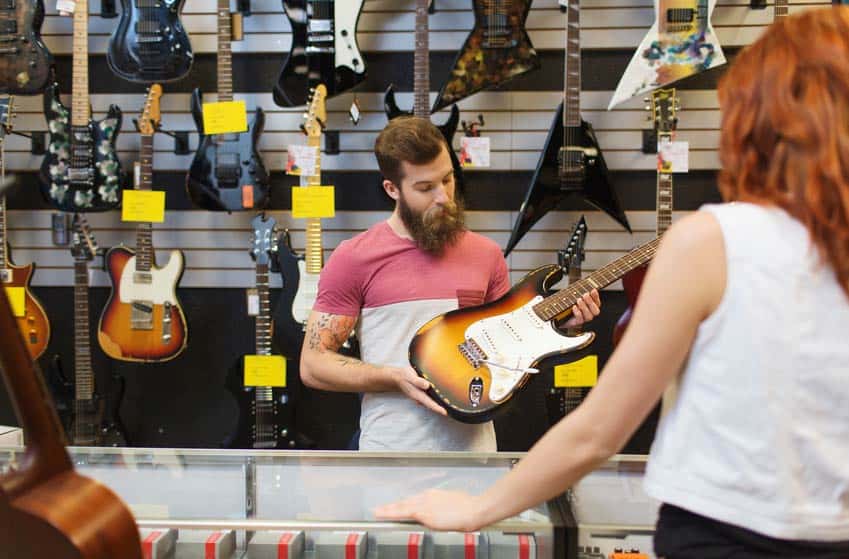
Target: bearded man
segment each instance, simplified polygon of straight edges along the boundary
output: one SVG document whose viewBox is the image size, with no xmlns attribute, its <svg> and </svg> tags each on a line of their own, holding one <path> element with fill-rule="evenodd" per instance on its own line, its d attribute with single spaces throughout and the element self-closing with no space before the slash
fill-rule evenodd
<svg viewBox="0 0 849 559">
<path fill-rule="evenodd" d="M 308 322 L 299 371 L 304 384 L 314 389 L 363 393 L 359 449 L 372 451 L 441 450 L 474 451 L 496 451 L 493 423 L 465 424 L 449 418 L 444 409 L 426 394 L 430 384 L 415 373 L 408 360 L 408 346 L 419 327 L 435 316 L 459 308 L 478 305 L 498 299 L 510 291 L 509 271 L 499 246 L 490 239 L 465 229 L 462 202 L 455 197 L 454 175 L 448 147 L 441 133 L 427 118 L 405 117 L 392 119 L 376 139 L 375 151 L 386 194 L 396 202 L 392 216 L 336 247 L 321 274 L 318 295 Z M 600 313 L 598 293 L 594 291 L 578 302 L 568 325 L 578 325 Z M 362 361 L 337 353 L 356 325 Z"/>
</svg>

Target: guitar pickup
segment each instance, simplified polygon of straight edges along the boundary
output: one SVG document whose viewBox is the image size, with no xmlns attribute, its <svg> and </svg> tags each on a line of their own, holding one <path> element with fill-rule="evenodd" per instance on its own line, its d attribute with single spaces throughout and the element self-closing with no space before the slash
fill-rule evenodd
<svg viewBox="0 0 849 559">
<path fill-rule="evenodd" d="M 156 20 L 144 20 L 140 21 L 137 21 L 135 25 L 135 30 L 137 34 L 157 34 L 161 33 L 161 28 L 159 22 Z"/>
<path fill-rule="evenodd" d="M 335 52 L 335 48 L 331 46 L 322 46 L 308 45 L 304 51 L 308 54 L 320 54 L 322 53 L 331 54 Z"/>
<path fill-rule="evenodd" d="M 92 184 L 94 181 L 94 170 L 88 167 L 82 168 L 76 168 L 72 167 L 68 169 L 68 179 L 71 183 L 82 184 Z"/>
<path fill-rule="evenodd" d="M 135 4 L 137 8 L 159 8 L 163 5 L 157 0 L 135 0 Z"/>
<path fill-rule="evenodd" d="M 666 15 L 666 21 L 669 23 L 676 24 L 691 23 L 694 21 L 695 11 L 691 8 L 668 8 Z"/>
<path fill-rule="evenodd" d="M 333 28 L 333 20 L 327 19 L 317 19 L 313 18 L 309 20 L 308 27 L 308 33 L 323 33 L 332 34 L 330 35 L 332 38 Z"/>
<path fill-rule="evenodd" d="M 152 34 L 144 35 L 139 34 L 137 38 L 138 43 L 142 44 L 146 44 L 159 43 L 163 42 L 163 37 L 157 34 L 155 35 Z"/>
<path fill-rule="evenodd" d="M 153 330 L 153 301 L 133 301 L 131 304 L 131 329 L 136 330 Z"/>
<path fill-rule="evenodd" d="M 0 34 L 13 34 L 17 33 L 17 21 L 13 19 L 4 19 L 0 21 Z"/>
<path fill-rule="evenodd" d="M 138 271 L 133 272 L 133 282 L 136 284 L 152 284 L 152 275 L 150 272 Z"/>
</svg>

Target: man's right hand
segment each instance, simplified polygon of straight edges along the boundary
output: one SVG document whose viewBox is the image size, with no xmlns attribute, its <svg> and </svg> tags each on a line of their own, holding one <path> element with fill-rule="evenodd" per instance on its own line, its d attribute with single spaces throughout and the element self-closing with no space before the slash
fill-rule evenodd
<svg viewBox="0 0 849 559">
<path fill-rule="evenodd" d="M 403 368 L 392 368 L 398 388 L 403 394 L 412 400 L 417 404 L 423 406 L 440 415 L 447 416 L 446 410 L 430 397 L 426 391 L 432 386 L 428 381 L 418 375 L 412 367 L 408 366 Z"/>
</svg>

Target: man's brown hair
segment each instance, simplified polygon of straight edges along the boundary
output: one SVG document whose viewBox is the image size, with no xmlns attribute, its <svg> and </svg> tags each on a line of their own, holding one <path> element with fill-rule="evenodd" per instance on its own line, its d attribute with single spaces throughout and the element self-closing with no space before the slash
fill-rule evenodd
<svg viewBox="0 0 849 559">
<path fill-rule="evenodd" d="M 374 150 L 378 163 L 379 168 L 384 177 L 399 187 L 403 178 L 401 165 L 404 161 L 416 165 L 426 164 L 436 159 L 447 144 L 439 129 L 431 123 L 429 119 L 411 116 L 393 118 L 379 134 L 375 142 Z"/>
</svg>

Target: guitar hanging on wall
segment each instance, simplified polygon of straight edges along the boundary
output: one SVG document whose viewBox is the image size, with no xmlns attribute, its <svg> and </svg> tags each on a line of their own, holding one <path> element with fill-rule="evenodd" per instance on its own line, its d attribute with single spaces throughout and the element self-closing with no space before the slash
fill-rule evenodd
<svg viewBox="0 0 849 559">
<path fill-rule="evenodd" d="M 50 337 L 50 325 L 46 314 L 41 304 L 29 289 L 35 266 L 34 262 L 23 266 L 15 266 L 12 261 L 10 245 L 8 241 L 6 201 L 5 196 L 0 196 L 0 279 L 9 297 L 14 303 L 15 319 L 26 346 L 32 358 L 36 359 L 44 353 Z M 5 180 L 5 139 L 11 128 L 13 101 L 12 97 L 0 98 L 0 181 Z"/>
<path fill-rule="evenodd" d="M 364 80 L 366 73 L 365 61 L 357 45 L 356 29 L 364 0 L 283 0 L 283 7 L 292 28 L 292 46 L 273 90 L 273 100 L 278 106 L 287 107 L 306 105 L 309 101 L 309 89 L 320 82 L 326 86 L 328 98 L 354 87 Z"/>
<path fill-rule="evenodd" d="M 110 69 L 121 78 L 135 82 L 163 82 L 177 80 L 186 76 L 190 70 L 193 62 L 193 53 L 189 38 L 180 20 L 180 14 L 185 0 L 122 0 L 122 13 L 118 24 L 110 38 L 107 53 L 107 59 Z"/>
<path fill-rule="evenodd" d="M 415 35 L 414 70 L 414 93 L 413 116 L 430 119 L 429 84 L 429 42 L 428 19 L 428 0 L 416 0 Z M 459 160 L 453 148 L 453 140 L 459 121 L 459 110 L 456 105 L 452 105 L 450 116 L 443 125 L 436 125 L 445 138 L 454 171 L 454 178 L 458 193 L 464 193 L 464 184 L 462 170 Z M 394 88 L 391 84 L 384 95 L 384 109 L 388 119 L 393 119 L 399 116 L 412 114 L 398 108 L 395 98 Z"/>
<path fill-rule="evenodd" d="M 104 352 L 112 358 L 125 361 L 155 362 L 168 361 L 178 356 L 186 348 L 188 335 L 185 316 L 176 295 L 176 288 L 184 270 L 184 259 L 181 250 L 172 250 L 168 263 L 163 269 L 156 266 L 151 223 L 143 222 L 137 225 L 137 238 L 135 251 L 121 245 L 111 248 L 106 256 L 106 264 L 112 286 L 110 297 L 102 313 L 98 329 L 98 341 Z M 149 91 L 143 112 L 138 123 L 141 141 L 140 162 L 136 168 L 137 190 L 152 191 L 153 151 L 153 138 L 160 119 L 159 99 L 162 91 L 158 84 L 154 84 Z"/>
<path fill-rule="evenodd" d="M 44 93 L 44 111 L 50 133 L 47 153 L 40 170 L 41 188 L 46 200 L 62 211 L 75 212 L 105 211 L 116 207 L 120 201 L 120 187 L 121 169 L 115 146 L 122 119 L 121 111 L 115 104 L 111 105 L 105 118 L 96 122 L 92 120 L 89 97 L 88 22 L 88 0 L 77 0 L 73 18 L 72 108 L 71 112 L 60 102 L 58 82 L 53 84 Z"/>
<path fill-rule="evenodd" d="M 191 100 L 191 112 L 200 136 L 199 145 L 189 170 L 186 183 L 188 194 L 194 204 L 204 209 L 215 211 L 235 211 L 263 208 L 268 203 L 270 179 L 257 148 L 265 124 L 265 114 L 260 107 L 256 108 L 254 118 L 246 132 L 223 134 L 205 134 L 203 122 L 203 106 L 201 90 L 196 88 L 193 92 Z M 231 48 L 232 28 L 229 0 L 217 0 L 218 28 L 217 68 L 218 102 L 233 101 L 232 58 Z"/>
<path fill-rule="evenodd" d="M 582 295 L 611 284 L 629 271 L 651 260 L 656 252 L 659 238 L 641 246 L 566 288 L 550 295 L 551 289 L 563 276 L 562 268 L 556 265 L 544 266 L 530 273 L 499 300 L 479 306 L 455 310 L 433 318 L 419 329 L 409 346 L 410 363 L 419 375 L 432 384 L 428 394 L 457 420 L 468 423 L 485 422 L 526 383 L 531 375 L 540 372 L 536 367 L 546 358 L 571 352 L 585 347 L 593 341 L 595 334 L 588 332 L 573 336 L 564 335 L 556 326 L 571 314 L 571 309 Z"/>
<path fill-rule="evenodd" d="M 547 138 L 543 154 L 538 163 L 525 198 L 521 206 L 510 237 L 504 251 L 505 255 L 509 254 L 522 238 L 545 214 L 555 209 L 568 194 L 576 194 L 611 217 L 630 232 L 630 226 L 608 175 L 607 168 L 592 126 L 582 119 L 580 111 L 581 73 L 580 28 L 580 0 L 568 0 L 564 55 L 565 62 L 563 102 L 559 106 Z"/>
<path fill-rule="evenodd" d="M 636 95 L 674 82 L 725 63 L 725 58 L 710 21 L 716 0 L 654 0 L 656 19 L 649 31 L 643 39 L 628 65 L 609 104 L 609 109 Z"/>
<path fill-rule="evenodd" d="M 499 86 L 518 76 L 540 67 L 539 59 L 525 28 L 525 24 L 532 0 L 474 0 L 475 24 L 454 62 L 450 77 L 439 92 L 432 110 L 437 111 L 482 90 Z"/>
<path fill-rule="evenodd" d="M 53 57 L 43 42 L 40 31 L 44 18 L 44 7 L 43 0 L 8 0 L 0 4 L 0 93 L 27 95 L 40 93 L 47 87 L 50 77 L 50 71 L 53 64 Z"/>
</svg>

